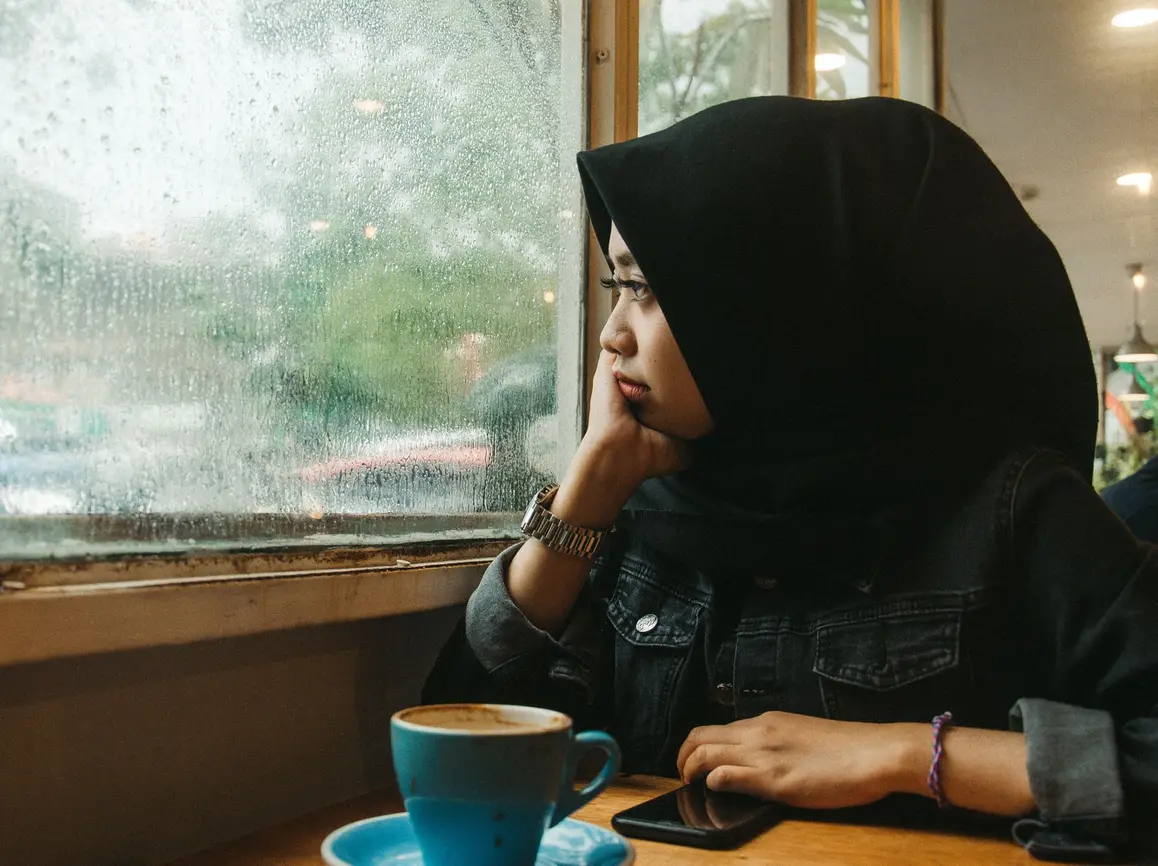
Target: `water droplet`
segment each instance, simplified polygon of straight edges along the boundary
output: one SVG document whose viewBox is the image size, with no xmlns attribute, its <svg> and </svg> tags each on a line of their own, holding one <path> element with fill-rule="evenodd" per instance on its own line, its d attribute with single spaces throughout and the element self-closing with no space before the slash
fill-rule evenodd
<svg viewBox="0 0 1158 866">
<path fill-rule="evenodd" d="M 166 75 L 162 75 L 160 80 L 162 85 L 166 85 L 166 86 L 170 84 L 170 78 Z"/>
</svg>

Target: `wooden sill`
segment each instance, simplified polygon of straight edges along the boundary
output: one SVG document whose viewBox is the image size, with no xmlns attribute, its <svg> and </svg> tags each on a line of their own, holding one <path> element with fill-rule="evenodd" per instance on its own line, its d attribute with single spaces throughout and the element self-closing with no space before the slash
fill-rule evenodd
<svg viewBox="0 0 1158 866">
<path fill-rule="evenodd" d="M 406 614 L 465 603 L 491 558 L 509 542 L 471 546 L 466 557 L 456 559 L 446 550 L 438 560 L 411 562 L 396 550 L 386 563 L 367 564 L 352 558 L 345 567 L 328 567 L 258 573 L 240 571 L 226 574 L 157 576 L 147 580 L 36 586 L 7 585 L 0 595 L 0 666 L 146 647 L 181 644 L 288 629 Z"/>
</svg>

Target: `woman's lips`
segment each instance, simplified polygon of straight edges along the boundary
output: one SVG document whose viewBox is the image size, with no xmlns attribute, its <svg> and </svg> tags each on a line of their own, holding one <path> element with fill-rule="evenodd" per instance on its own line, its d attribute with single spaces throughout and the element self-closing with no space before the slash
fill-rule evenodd
<svg viewBox="0 0 1158 866">
<path fill-rule="evenodd" d="M 639 402 L 650 390 L 647 386 L 621 378 L 617 380 L 620 391 L 627 400 L 631 402 Z"/>
</svg>

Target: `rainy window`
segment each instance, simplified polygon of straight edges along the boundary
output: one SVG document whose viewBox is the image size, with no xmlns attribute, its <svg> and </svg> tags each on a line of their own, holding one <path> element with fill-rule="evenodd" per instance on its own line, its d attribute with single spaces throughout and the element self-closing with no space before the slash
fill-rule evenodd
<svg viewBox="0 0 1158 866">
<path fill-rule="evenodd" d="M 341 531 L 343 517 L 437 515 L 448 528 L 513 526 L 511 515 L 556 468 L 556 319 L 577 310 L 582 242 L 573 155 L 580 148 L 581 86 L 560 73 L 582 44 L 561 22 L 561 0 L 400 0 L 387 5 L 356 0 L 15 0 L 0 20 L 0 558 L 83 553 L 141 541 L 177 549 L 204 541 Z"/>
<path fill-rule="evenodd" d="M 643 134 L 661 129 L 699 110 L 735 98 L 788 93 L 788 4 L 779 0 L 639 0 L 639 133 Z"/>
</svg>

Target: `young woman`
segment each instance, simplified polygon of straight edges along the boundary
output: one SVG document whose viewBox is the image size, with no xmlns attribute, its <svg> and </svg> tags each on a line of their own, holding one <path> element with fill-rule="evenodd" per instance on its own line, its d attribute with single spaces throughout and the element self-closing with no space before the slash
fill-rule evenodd
<svg viewBox="0 0 1158 866">
<path fill-rule="evenodd" d="M 480 700 L 552 706 L 616 735 L 632 772 L 675 775 L 804 807 L 829 808 L 871 803 L 893 792 L 919 793 L 960 808 L 1022 818 L 1016 829 L 1023 842 L 1048 827 L 1061 849 L 1091 842 L 1158 853 L 1158 560 L 1105 507 L 1088 484 L 1096 424 L 1096 393 L 1089 348 L 1062 261 L 993 165 L 967 135 L 936 114 L 902 101 L 873 99 L 834 103 L 768 97 L 710 108 L 660 133 L 580 154 L 579 165 L 593 227 L 613 270 L 617 302 L 604 329 L 587 433 L 561 485 L 536 497 L 524 526 L 530 539 L 502 554 L 487 572 L 426 685 L 428 701 Z"/>
</svg>

